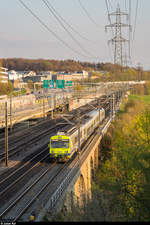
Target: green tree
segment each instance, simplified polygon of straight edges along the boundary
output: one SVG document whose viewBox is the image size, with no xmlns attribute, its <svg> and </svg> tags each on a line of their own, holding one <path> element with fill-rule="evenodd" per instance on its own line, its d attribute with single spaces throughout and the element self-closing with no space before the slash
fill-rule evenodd
<svg viewBox="0 0 150 225">
<path fill-rule="evenodd" d="M 109 195 L 111 200 L 109 203 L 109 207 L 111 211 L 112 220 L 118 220 L 119 217 L 121 221 L 149 221 L 150 213 L 150 208 L 149 204 L 150 198 L 150 135 L 150 109 L 148 108 L 143 112 L 139 111 L 138 114 L 135 110 L 137 106 L 134 104 L 132 104 L 133 110 L 127 114 L 121 115 L 117 121 L 113 125 L 115 128 L 112 133 L 112 148 L 111 157 L 107 158 L 101 166 L 100 171 L 97 178 L 97 183 L 99 183 L 99 188 L 101 195 L 105 196 Z"/>
</svg>

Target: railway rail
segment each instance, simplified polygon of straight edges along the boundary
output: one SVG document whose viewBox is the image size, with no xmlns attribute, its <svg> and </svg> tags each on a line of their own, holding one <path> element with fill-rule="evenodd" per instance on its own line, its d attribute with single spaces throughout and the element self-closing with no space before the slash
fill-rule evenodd
<svg viewBox="0 0 150 225">
<path fill-rule="evenodd" d="M 47 185 L 53 181 L 60 172 L 66 165 L 66 164 L 59 165 L 54 162 L 54 163 L 50 165 L 47 169 L 45 169 L 43 173 L 32 182 L 31 185 L 30 185 L 18 196 L 11 201 L 8 207 L 7 207 L 1 211 L 0 215 L 0 219 L 10 218 L 14 218 L 12 222 L 18 220 L 28 208 L 36 199 L 46 187 Z M 57 164 L 57 168 L 58 167 L 55 172 L 53 170 L 53 174 L 51 177 L 47 176 L 46 176 Z M 31 198 L 30 190 L 34 188 L 35 188 L 34 193 L 34 197 Z M 34 187 L 40 182 L 40 188 Z M 22 205 L 22 201 L 23 202 L 26 201 L 26 203 Z M 46 177 L 46 181 L 42 178 Z M 23 200 L 24 196 L 27 199 Z M 41 188 L 41 185 L 42 186 L 44 187 Z M 28 193 L 28 197 L 26 196 Z M 14 207 L 15 209 L 15 212 L 14 211 Z M 20 204 L 17 203 L 21 202 L 20 203 Z M 14 213 L 16 212 L 17 212 L 16 214 Z M 20 207 L 21 206 L 23 207 Z M 14 216 L 15 215 L 15 218 Z"/>
<path fill-rule="evenodd" d="M 30 136 L 30 137 L 28 140 L 27 137 L 22 138 L 21 140 L 18 144 L 18 145 L 15 146 L 8 150 L 10 151 L 8 151 L 9 157 L 11 157 L 16 154 L 20 152 L 21 150 L 22 152 L 22 147 L 23 145 L 25 149 L 26 146 L 26 148 L 30 145 L 32 145 L 39 141 L 39 135 L 41 139 L 45 137 L 43 136 L 47 136 L 49 135 L 50 137 L 52 130 L 53 132 L 58 128 L 56 127 L 60 127 L 60 125 L 55 125 L 57 126 L 52 127 L 49 129 L 45 131 L 45 130 L 40 133 L 39 133 L 34 136 Z M 4 161 L 5 159 L 5 153 L 0 153 L 0 162 Z M 22 141 L 23 139 L 23 142 L 20 142 Z M 16 142 L 15 143 L 16 145 Z"/>
<path fill-rule="evenodd" d="M 69 169 L 77 165 L 78 157 L 80 157 L 84 154 L 86 154 L 86 150 L 89 145 L 94 137 L 93 133 L 87 141 L 83 147 L 81 152 L 79 154 L 75 154 L 71 160 L 63 164 L 49 163 L 51 162 L 46 163 L 46 161 L 48 158 L 48 147 L 43 145 L 39 152 L 34 153 L 32 158 L 31 158 L 22 165 L 18 166 L 15 170 L 10 170 L 10 172 L 5 174 L 1 174 L 0 189 L 0 202 L 4 204 L 0 208 L 0 220 L 3 219 L 12 218 L 12 222 L 22 219 L 25 221 L 25 218 L 29 218 L 28 215 L 31 214 L 31 211 L 36 211 L 33 204 L 36 204 L 37 199 L 42 199 L 42 195 L 49 187 L 49 194 L 51 194 L 54 201 L 58 199 L 58 194 L 55 200 L 54 194 L 57 185 L 65 179 L 66 175 L 71 173 L 72 169 Z M 49 139 L 51 130 L 56 129 L 56 127 L 51 128 L 45 131 L 45 130 L 30 139 L 32 140 L 30 144 L 36 143 L 38 138 L 39 134 L 48 137 L 47 146 Z M 108 113 L 110 112 L 110 108 L 106 100 L 104 97 L 102 102 L 101 100 L 101 107 L 108 107 Z M 86 113 L 91 110 L 90 106 L 88 107 L 82 107 L 81 114 L 82 115 Z M 34 170 L 38 168 L 39 169 L 35 176 L 33 176 Z M 97 101 L 93 101 L 93 107 L 97 107 Z M 58 120 L 59 124 L 55 125 L 60 127 L 60 122 L 64 123 L 63 120 Z M 45 164 L 42 169 L 42 162 L 44 162 Z M 43 126 L 44 130 L 48 126 Z M 27 182 L 28 177 L 30 177 L 29 181 Z M 19 143 L 21 147 L 23 143 Z M 59 189 L 59 194 L 62 191 Z M 76 112 L 77 110 L 73 111 Z"/>
<path fill-rule="evenodd" d="M 49 122 L 51 123 L 51 121 L 46 121 L 46 122 L 42 124 L 44 126 L 41 126 L 35 127 L 34 131 L 35 135 L 30 133 L 34 130 L 33 129 L 27 132 L 26 136 L 21 137 L 21 136 L 16 139 L 14 136 L 12 141 L 9 141 L 9 146 L 11 146 L 8 153 L 9 153 L 9 157 L 13 157 L 11 156 L 15 155 L 21 151 L 22 151 L 22 146 L 25 146 L 27 149 L 27 146 L 34 144 L 39 141 L 39 135 L 42 140 L 43 137 L 48 135 L 50 138 L 50 133 L 51 131 L 61 127 L 62 125 L 59 124 L 63 123 L 62 124 L 64 123 L 64 120 L 62 119 L 57 119 L 56 125 L 53 125 L 53 127 L 49 128 Z M 5 159 L 5 153 L 3 152 L 4 153 L 0 153 L 0 163 L 4 161 Z M 87 109 L 87 107 L 85 111 L 84 107 L 83 108 L 81 112 L 81 116 L 82 115 L 86 112 L 84 111 L 88 112 L 91 109 Z M 3 148 L 4 150 L 4 144 L 3 146 L 1 142 L 0 144 L 2 149 Z M 40 129 L 45 130 L 41 132 Z M 53 122 L 52 124 L 55 124 L 54 120 Z M 71 119 L 73 120 L 73 115 Z M 58 126 L 57 124 L 58 122 Z M 16 146 L 13 146 L 14 145 Z"/>
</svg>

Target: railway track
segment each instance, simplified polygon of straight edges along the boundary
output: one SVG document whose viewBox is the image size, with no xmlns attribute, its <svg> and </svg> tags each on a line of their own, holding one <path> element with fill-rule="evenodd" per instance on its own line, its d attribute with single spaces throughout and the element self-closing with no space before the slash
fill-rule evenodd
<svg viewBox="0 0 150 225">
<path fill-rule="evenodd" d="M 27 211 L 31 206 L 37 199 L 42 194 L 40 193 L 44 192 L 49 185 L 52 185 L 52 182 L 56 179 L 59 174 L 59 177 L 61 172 L 62 174 L 62 169 L 64 169 L 66 167 L 68 171 L 69 165 L 70 163 L 71 167 L 78 161 L 78 159 L 77 152 L 72 159 L 68 162 L 62 165 L 58 164 L 57 163 L 58 169 L 55 173 L 53 173 L 52 177 L 45 182 L 41 181 L 43 178 L 50 170 L 52 167 L 53 169 L 56 164 L 56 162 L 53 164 L 40 175 L 42 176 L 40 176 L 18 196 L 12 201 L 11 202 L 8 207 L 6 207 L 1 213 L 1 209 L 0 212 L 0 218 L 2 219 L 8 218 L 13 218 L 12 222 L 14 222 L 20 219 Z M 24 206 L 20 207 L 20 205 L 22 205 L 21 201 L 25 202 L 24 201 L 23 199 L 29 192 L 30 191 L 31 193 L 31 189 L 39 182 L 42 182 L 42 187 L 39 189 L 38 187 L 38 191 L 36 190 L 32 199 L 28 198 L 28 200 L 26 200 L 26 204 Z M 82 145 L 82 151 L 80 152 L 82 157 L 82 155 L 86 150 L 88 145 L 90 144 L 95 135 L 92 133 L 90 137 L 87 141 L 87 142 Z M 13 182 L 15 183 L 7 187 L 7 189 L 2 192 L 0 192 L 0 198 L 7 191 L 9 190 L 10 191 L 12 190 L 12 186 L 15 184 L 27 174 L 25 172 L 21 177 L 17 178 L 19 179 Z M 14 209 L 15 207 L 15 212 L 17 212 L 17 216 L 14 217 Z M 63 176 L 60 178 L 63 179 Z M 8 196 L 8 192 L 7 192 L 7 196 Z M 43 157 L 46 158 L 47 156 Z M 8 176 L 7 180 L 9 178 Z M 30 211 L 29 215 L 31 213 Z"/>
<path fill-rule="evenodd" d="M 64 172 L 61 171 L 68 171 L 69 165 L 75 163 L 78 158 L 76 153 L 71 160 L 63 165 L 54 163 L 49 165 L 50 162 L 47 163 L 47 166 L 45 166 L 41 169 L 42 162 L 46 163 L 48 156 L 48 147 L 45 146 L 44 149 L 39 151 L 39 154 L 34 155 L 33 158 L 28 161 L 23 165 L 19 167 L 7 176 L 2 174 L 0 184 L 0 203 L 2 203 L 0 209 L 0 220 L 10 218 L 12 219 L 11 222 L 18 221 L 21 219 L 26 220 L 23 218 L 29 218 L 29 215 L 31 215 L 32 208 L 36 202 L 45 191 L 49 187 L 50 187 L 49 191 L 49 195 L 53 193 L 56 186 L 52 182 L 57 181 L 58 175 L 60 178 L 60 174 Z M 91 107 L 87 108 L 83 107 L 83 112 L 82 110 L 81 115 L 91 110 Z M 39 168 L 38 172 L 35 177 L 31 177 L 33 174 L 33 169 Z M 43 135 L 50 135 L 49 130 L 43 131 Z M 80 154 L 84 153 L 87 147 L 85 147 Z M 92 141 L 88 139 L 87 146 Z M 96 107 L 97 103 L 96 102 L 92 105 Z M 17 191 L 14 193 L 14 185 Z M 35 136 L 32 140 L 35 142 Z M 27 180 L 29 178 L 29 182 L 29 186 Z M 22 186 L 21 188 L 20 182 L 22 182 Z M 57 129 L 53 127 L 50 129 Z M 38 133 L 37 137 L 40 135 Z M 64 169 L 67 168 L 67 170 Z M 40 169 L 40 174 L 39 172 Z M 63 180 L 63 175 L 62 178 Z M 9 198 L 9 203 L 8 201 Z"/>
<path fill-rule="evenodd" d="M 27 148 L 27 147 L 32 145 L 38 142 L 39 140 L 39 135 L 41 139 L 45 137 L 43 136 L 49 136 L 49 138 L 52 134 L 53 133 L 54 133 L 58 126 L 59 128 L 60 126 L 61 125 L 57 125 L 53 127 L 52 127 L 49 129 L 45 131 L 45 130 L 40 133 L 39 133 L 34 136 L 31 136 L 28 140 L 25 136 L 25 138 L 22 138 L 23 142 L 20 142 L 15 146 L 10 149 L 9 148 L 8 155 L 9 153 L 9 158 L 23 150 L 22 147 L 23 145 L 23 148 Z M 0 162 L 4 161 L 5 159 L 5 153 L 0 153 Z"/>
<path fill-rule="evenodd" d="M 27 210 L 33 203 L 37 198 L 45 189 L 56 177 L 60 172 L 66 165 L 68 163 L 64 164 L 58 164 L 55 162 L 52 164 L 42 172 L 43 173 L 39 176 L 23 191 L 18 196 L 14 198 L 10 201 L 9 206 L 5 207 L 4 206 L 2 210 L 0 210 L 0 218 L 1 220 L 9 218 L 12 218 L 12 222 L 15 221 L 17 221 Z M 33 198 L 33 194 L 30 192 L 34 193 L 34 197 Z M 53 173 L 52 173 L 52 169 L 54 169 L 56 170 L 53 170 Z M 51 176 L 47 175 L 50 174 L 51 174 Z M 38 183 L 38 188 L 37 186 Z"/>
<path fill-rule="evenodd" d="M 6 176 L 1 175 L 0 188 L 0 197 L 6 193 L 8 189 L 9 190 L 12 187 L 25 176 L 34 168 L 40 164 L 40 162 L 41 162 L 47 158 L 48 158 L 49 154 L 48 153 L 48 149 L 46 145 L 44 149 L 44 150 L 41 151 L 36 155 L 29 160 L 31 161 L 28 161 L 15 170 L 16 171 L 11 172 L 11 174 L 6 177 Z"/>
<path fill-rule="evenodd" d="M 43 121 L 45 122 L 41 124 L 36 126 L 33 128 L 34 127 L 29 128 L 24 131 L 24 130 L 20 132 L 15 133 L 14 135 L 10 135 L 9 140 L 9 145 L 12 146 L 16 144 L 17 143 L 24 141 L 24 139 L 29 139 L 30 141 L 31 136 L 33 136 L 35 132 L 35 136 L 40 135 L 40 130 L 49 129 L 51 125 L 52 126 L 55 126 L 55 122 L 50 120 L 45 120 L 47 121 Z M 1 139 L 0 144 L 0 149 L 4 149 L 5 145 L 4 147 L 4 139 L 5 138 Z"/>
<path fill-rule="evenodd" d="M 12 141 L 14 142 L 9 142 L 9 146 L 11 146 L 11 148 L 9 148 L 9 153 L 8 151 L 9 157 L 9 158 L 15 155 L 24 149 L 22 149 L 22 145 L 23 146 L 24 146 L 23 148 L 26 148 L 31 145 L 34 144 L 39 141 L 39 135 L 41 140 L 44 136 L 49 136 L 50 138 L 50 133 L 51 131 L 62 127 L 61 123 L 63 124 L 65 121 L 62 119 L 57 119 L 57 121 L 56 125 L 50 128 L 48 122 L 46 122 L 46 126 L 45 127 L 45 122 L 44 124 L 43 122 L 44 126 L 38 126 L 38 128 L 34 129 L 34 131 L 35 135 L 34 135 L 30 133 L 31 131 L 28 132 L 27 136 L 20 137 L 14 140 Z M 0 153 L 0 163 L 4 161 L 5 159 L 5 153 Z M 87 112 L 91 110 L 92 109 L 87 109 L 87 107 L 86 106 L 86 111 L 83 106 L 82 112 L 81 110 L 81 115 L 85 114 L 85 111 Z M 44 131 L 40 132 L 39 133 L 39 129 L 45 130 Z M 73 118 L 74 117 L 70 118 L 73 119 Z M 55 122 L 52 123 L 55 124 Z M 58 126 L 57 124 L 58 122 Z M 65 126 L 64 124 L 63 126 Z M 48 129 L 46 130 L 44 129 Z M 16 144 L 17 142 L 17 146 Z M 14 145 L 16 146 L 13 146 Z M 3 147 L 4 149 L 4 146 Z"/>
</svg>

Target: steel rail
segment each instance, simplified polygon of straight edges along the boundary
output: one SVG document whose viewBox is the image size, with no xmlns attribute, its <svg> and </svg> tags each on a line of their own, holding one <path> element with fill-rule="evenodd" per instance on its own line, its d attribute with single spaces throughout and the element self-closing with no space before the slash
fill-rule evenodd
<svg viewBox="0 0 150 225">
<path fill-rule="evenodd" d="M 44 185 L 44 186 L 41 191 L 36 194 L 36 195 L 28 204 L 18 215 L 14 220 L 15 221 L 19 219 L 23 214 L 30 206 L 35 200 L 37 197 L 37 196 L 41 194 L 50 183 L 51 182 L 53 181 L 49 181 L 48 183 Z M 71 173 L 73 173 L 71 172 L 75 170 L 73 169 L 77 167 L 73 166 L 73 168 L 71 170 L 67 175 L 63 182 L 63 187 L 65 182 L 66 185 L 66 178 L 68 181 L 68 176 L 69 178 Z M 61 194 L 63 190 L 62 186 L 58 186 L 60 187 L 56 190 L 54 194 L 58 193 L 59 191 L 59 194 L 61 189 Z M 52 195 L 56 197 L 52 197 L 55 199 L 55 203 L 58 198 L 58 197 L 55 196 L 57 195 Z M 6 210 L 0 215 L 0 219 L 4 214 L 3 213 L 5 213 Z M 85 154 L 87 151 L 84 151 Z M 59 173 L 61 170 L 57 173 L 59 174 Z M 23 192 L 22 194 L 21 196 L 23 196 Z M 14 204 L 16 201 L 12 204 L 14 205 Z M 54 179 L 54 178 L 55 177 L 51 178 Z M 9 205 L 8 209 L 10 207 Z M 76 163 L 78 162 L 77 160 Z M 38 182 L 37 179 L 36 181 Z M 20 196 L 18 197 L 20 198 Z M 56 175 L 55 176 L 56 178 Z"/>
<path fill-rule="evenodd" d="M 58 125 L 56 124 L 55 124 L 53 120 L 52 121 L 48 120 L 50 121 L 46 121 L 42 122 L 36 126 L 34 127 L 34 131 L 36 134 L 37 132 L 40 133 L 40 130 L 44 128 L 46 125 L 46 129 L 50 127 L 47 127 L 47 122 L 49 122 L 53 123 L 53 127 L 50 128 L 56 128 L 54 127 Z M 25 139 L 24 138 L 24 136 L 23 137 L 23 138 L 20 138 L 20 132 L 17 133 L 19 133 L 19 137 L 15 137 L 15 139 L 15 141 L 13 136 L 10 136 L 10 138 L 14 139 L 10 141 L 9 140 L 9 144 L 16 144 L 19 140 L 19 142 Z M 25 131 L 25 135 L 24 133 L 25 136 L 26 134 L 25 138 L 31 137 L 30 136 L 30 132 L 34 132 L 32 131 L 33 128 L 32 127 Z M 1 146 L 3 144 L 1 140 L 0 143 Z M 17 136 L 17 134 L 13 135 L 16 136 Z M 24 132 L 24 131 L 22 132 L 23 134 Z M 4 142 L 4 137 L 3 140 Z M 61 118 L 60 120 L 62 120 Z"/>
<path fill-rule="evenodd" d="M 79 162 L 78 157 L 77 155 L 76 159 L 72 162 L 72 165 L 70 167 L 71 169 L 64 179 L 60 184 L 56 190 L 51 197 L 49 201 L 50 203 L 48 208 L 52 210 L 53 210 L 56 205 L 56 204 L 58 200 L 62 195 L 62 194 L 66 189 L 67 186 L 73 178 L 78 171 L 80 170 L 81 164 L 87 156 L 91 150 L 91 146 L 93 145 L 93 141 L 96 141 L 99 136 L 99 132 L 98 131 L 97 135 L 91 135 L 91 140 L 90 138 L 86 146 L 84 146 L 84 150 L 81 151 L 80 160 Z M 108 126 L 109 121 L 108 121 L 105 126 Z M 38 219 L 34 221 L 39 221 L 39 219 Z M 103 130 L 105 128 L 104 126 Z M 19 218 L 18 216 L 17 219 Z"/>
<path fill-rule="evenodd" d="M 36 143 L 36 139 L 39 139 L 39 135 L 44 135 L 51 131 L 56 129 L 56 128 L 61 126 L 59 125 L 55 125 L 57 126 L 53 127 L 46 131 L 42 132 L 34 137 L 33 137 L 29 140 L 27 145 L 30 145 L 34 143 L 35 141 Z M 22 147 L 23 144 L 25 144 L 25 142 L 23 143 L 21 143 L 17 146 L 8 151 L 9 157 L 14 155 L 19 152 L 20 152 L 20 148 L 18 151 L 18 148 L 15 152 L 14 150 L 17 148 Z M 0 157 L 3 157 L 0 159 L 0 163 L 1 162 L 5 160 L 5 153 L 2 153 L 1 152 Z M 22 138 L 25 139 L 25 138 L 26 137 Z"/>
<path fill-rule="evenodd" d="M 47 158 L 49 155 L 49 153 L 47 154 L 41 159 L 32 166 L 14 181 L 4 189 L 2 189 L 4 190 L 0 192 L 0 196 L 1 196 L 19 181 L 26 175 L 35 167 L 39 164 L 40 164 L 40 162 Z M 11 177 L 22 169 L 26 167 L 25 166 L 29 165 L 30 163 L 31 162 L 27 162 L 27 164 L 22 166 L 21 168 L 17 169 L 17 171 L 15 171 L 7 177 L 0 182 L 0 183 L 4 183 L 5 182 Z M 41 155 L 47 151 L 47 149 L 45 150 L 39 154 L 35 157 L 33 158 L 37 158 L 41 153 Z"/>
<path fill-rule="evenodd" d="M 31 143 L 34 139 L 38 138 L 39 135 L 44 135 L 48 132 L 52 130 L 58 128 L 56 127 L 60 127 L 60 124 L 58 121 L 59 124 L 56 124 L 56 126 L 52 127 L 48 130 L 41 133 L 37 133 L 39 134 L 30 139 Z M 11 156 L 15 154 L 21 150 L 19 150 L 13 151 L 17 148 L 15 147 L 13 148 L 10 150 L 9 150 L 8 154 L 9 152 L 9 156 Z M 1 162 L 5 160 L 5 153 L 0 153 L 0 157 L 4 157 L 0 159 L 0 163 Z M 18 148 L 22 146 L 22 144 L 23 144 L 26 142 L 22 143 L 16 147 Z M 24 137 L 20 140 L 25 140 L 23 139 L 28 137 Z M 61 119 L 59 120 L 63 121 L 65 120 Z"/>
<path fill-rule="evenodd" d="M 47 169 L 33 182 L 25 191 L 21 193 L 21 195 L 16 198 L 4 211 L 0 214 L 0 218 L 1 220 L 3 216 L 9 211 L 18 203 L 20 199 L 24 197 L 26 193 L 30 191 L 32 187 L 38 183 L 53 167 L 58 163 L 56 162 L 55 162 Z M 59 168 L 57 172 L 49 181 L 50 182 L 52 182 L 54 179 L 66 165 L 67 163 L 64 164 L 60 167 L 62 168 Z"/>
<path fill-rule="evenodd" d="M 35 195 L 33 199 L 31 199 L 31 200 L 27 205 L 17 216 L 13 221 L 14 222 L 18 220 L 27 210 L 32 204 L 39 196 L 47 187 L 52 181 L 48 181 L 43 187 L 36 195 L 36 197 Z M 84 154 L 85 151 L 86 153 L 87 145 L 88 147 L 91 143 L 91 135 L 90 137 L 90 141 L 89 138 L 86 142 L 85 147 L 84 145 L 82 152 L 81 150 L 81 154 Z M 71 163 L 70 161 L 70 166 L 71 168 L 74 167 L 75 164 L 78 163 L 78 156 L 76 156 L 74 160 Z M 58 197 L 56 198 L 54 194 L 56 193 L 59 191 L 57 189 L 53 195 L 52 194 L 52 198 L 56 199 L 54 200 L 57 201 L 55 200 L 59 198 Z M 61 182 L 63 183 L 65 182 L 67 178 L 66 178 Z M 62 190 L 64 189 L 61 188 L 62 186 L 60 188 L 62 194 Z M 58 174 L 60 175 L 60 171 Z M 55 178 L 57 176 L 56 174 Z M 72 169 L 71 170 L 72 172 Z M 68 178 L 68 175 L 67 176 Z M 53 196 L 54 195 L 54 197 Z"/>
</svg>

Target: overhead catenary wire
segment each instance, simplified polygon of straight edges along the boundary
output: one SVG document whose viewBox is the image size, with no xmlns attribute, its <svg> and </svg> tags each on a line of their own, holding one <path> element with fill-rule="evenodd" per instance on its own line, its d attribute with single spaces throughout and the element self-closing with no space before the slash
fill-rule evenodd
<svg viewBox="0 0 150 225">
<path fill-rule="evenodd" d="M 131 33 L 130 31 L 130 40 L 132 45 L 130 46 L 131 50 L 130 49 L 130 54 L 132 54 L 133 50 L 133 43 L 135 39 L 135 35 L 137 20 L 138 14 L 139 0 L 137 0 L 136 3 L 135 16 L 134 23 L 133 32 Z M 130 11 L 129 15 L 130 13 L 130 18 L 129 19 L 131 24 L 131 15 L 132 7 L 131 0 L 129 0 L 129 13 Z"/>
<path fill-rule="evenodd" d="M 91 17 L 90 13 L 89 13 L 81 2 L 82 1 L 78 0 L 79 4 L 89 19 L 96 27 L 101 28 L 99 24 L 98 25 L 92 17 Z"/>
<path fill-rule="evenodd" d="M 135 38 L 135 34 L 137 21 L 138 10 L 139 0 L 136 1 L 136 6 L 135 19 L 134 23 L 133 36 L 133 40 L 132 38 L 133 42 Z"/>
<path fill-rule="evenodd" d="M 130 26 L 130 30 L 129 30 L 129 58 L 130 58 L 130 61 L 131 61 L 131 34 L 132 34 L 132 29 L 131 29 L 131 10 L 132 10 L 131 0 L 129 0 L 129 26 Z M 131 63 L 131 62 L 130 63 Z"/>
<path fill-rule="evenodd" d="M 109 9 L 108 1 L 106 0 L 105 1 L 106 7 L 108 15 L 108 19 L 111 26 L 111 19 Z M 114 32 L 112 26 L 111 28 L 113 36 L 114 34 Z"/>
<path fill-rule="evenodd" d="M 94 41 L 90 40 L 82 35 L 81 34 L 80 32 L 79 32 L 71 25 L 59 14 L 61 13 L 58 13 L 58 12 L 54 7 L 49 1 L 50 0 L 47 0 L 48 3 L 57 16 L 66 24 L 69 28 L 81 38 L 89 42 L 96 44 L 96 41 Z"/>
<path fill-rule="evenodd" d="M 112 5 L 111 0 L 107 0 L 109 1 L 109 4 L 112 10 L 113 10 L 113 6 Z"/>
<path fill-rule="evenodd" d="M 75 53 L 83 57 L 90 58 L 92 58 L 88 56 L 81 53 L 75 49 L 73 48 L 67 43 L 62 39 L 53 31 L 37 16 L 22 0 L 18 0 L 21 4 L 22 5 L 31 13 L 33 17 L 35 17 L 42 26 L 47 30 L 58 40 L 64 45 Z"/>
<path fill-rule="evenodd" d="M 112 24 L 109 10 L 109 5 L 107 0 L 105 0 L 106 7 L 108 15 L 108 18 L 110 25 Z M 110 46 L 108 41 L 109 54 L 112 61 L 112 56 L 110 52 L 112 52 L 110 50 Z M 111 26 L 112 35 L 114 35 L 114 31 L 112 27 Z M 111 50 L 114 51 L 114 49 Z M 110 2 L 109 1 L 109 3 L 110 3 Z"/>
<path fill-rule="evenodd" d="M 125 0 L 125 10 L 127 13 L 127 0 Z"/>
<path fill-rule="evenodd" d="M 91 55 L 89 56 L 94 57 L 91 53 L 86 50 L 78 41 L 78 39 L 77 41 L 68 29 L 67 29 L 59 18 L 55 13 L 51 7 L 48 1 L 44 0 L 42 0 L 44 4 L 45 4 L 48 9 L 51 14 L 52 12 L 52 14 L 63 28 L 75 43 L 79 46 L 81 50 L 85 52 L 85 53 Z"/>
</svg>

